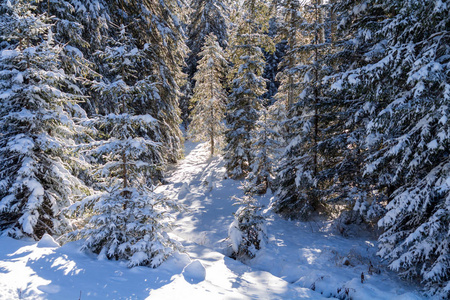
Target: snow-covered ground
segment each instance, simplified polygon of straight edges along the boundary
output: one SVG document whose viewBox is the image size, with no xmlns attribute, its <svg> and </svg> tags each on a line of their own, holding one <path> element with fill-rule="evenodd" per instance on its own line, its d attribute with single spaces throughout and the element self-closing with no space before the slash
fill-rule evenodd
<svg viewBox="0 0 450 300">
<path fill-rule="evenodd" d="M 184 245 L 185 253 L 176 254 L 156 269 L 144 267 L 127 268 L 124 262 L 100 260 L 95 256 L 80 252 L 79 243 L 73 242 L 60 247 L 48 235 L 39 242 L 19 241 L 4 237 L 0 237 L 0 299 L 211 299 L 323 299 L 330 296 L 355 299 L 424 299 L 414 286 L 398 279 L 396 275 L 386 270 L 375 256 L 375 241 L 369 236 L 360 235 L 347 238 L 334 234 L 334 230 L 326 223 L 310 222 L 306 223 L 283 220 L 266 209 L 265 214 L 268 219 L 267 227 L 269 242 L 256 258 L 244 264 L 227 257 L 228 246 L 227 231 L 237 207 L 232 205 L 231 196 L 243 194 L 238 188 L 240 183 L 226 178 L 221 157 L 209 158 L 207 145 L 186 142 L 186 158 L 170 171 L 167 185 L 159 187 L 159 191 L 177 199 L 187 207 L 187 211 L 178 214 L 178 227 L 170 234 Z M 369 274 L 368 269 L 371 262 L 380 273 Z M 269 206 L 270 195 L 260 198 L 261 203 Z M 361 283 L 362 271 L 365 281 Z"/>
</svg>

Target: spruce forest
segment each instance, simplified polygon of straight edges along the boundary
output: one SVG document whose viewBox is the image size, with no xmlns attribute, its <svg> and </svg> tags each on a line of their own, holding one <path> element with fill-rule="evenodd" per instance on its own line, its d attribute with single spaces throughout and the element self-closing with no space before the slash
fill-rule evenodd
<svg viewBox="0 0 450 300">
<path fill-rule="evenodd" d="M 129 298 L 176 299 L 175 290 L 196 299 L 450 299 L 450 2 L 443 0 L 0 0 L 0 249 L 0 299 L 109 299 Z M 34 259 L 50 272 L 60 258 L 73 256 L 72 277 L 87 258 L 100 266 L 115 261 L 110 273 L 125 272 L 116 291 L 85 285 L 83 279 L 64 287 L 69 278 L 51 279 L 47 273 L 29 273 L 40 276 L 51 284 L 16 284 L 16 262 L 9 256 L 33 250 L 36 256 L 53 257 L 53 264 Z M 236 275 L 237 286 L 224 287 L 209 277 L 213 266 L 225 258 L 205 260 L 204 252 L 226 258 L 227 270 Z M 144 270 L 169 281 L 166 285 L 155 281 L 145 291 L 128 284 Z M 276 255 L 291 260 L 289 268 L 277 267 Z M 273 275 L 263 284 L 257 272 Z M 199 287 L 191 291 L 178 280 Z M 243 283 L 245 271 L 255 276 Z M 304 256 L 297 264 L 291 253 Z M 329 274 L 320 268 L 332 264 Z M 302 263 L 308 264 L 308 272 L 302 270 Z M 91 273 L 90 281 L 101 280 Z"/>
</svg>

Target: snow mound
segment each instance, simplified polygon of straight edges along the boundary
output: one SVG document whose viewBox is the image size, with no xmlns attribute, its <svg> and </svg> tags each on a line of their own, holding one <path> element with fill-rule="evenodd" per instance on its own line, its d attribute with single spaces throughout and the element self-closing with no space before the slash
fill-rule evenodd
<svg viewBox="0 0 450 300">
<path fill-rule="evenodd" d="M 50 235 L 46 233 L 37 244 L 37 247 L 41 248 L 54 247 L 60 247 L 60 246 Z"/>
<path fill-rule="evenodd" d="M 184 268 L 183 273 L 183 275 L 186 281 L 190 283 L 196 284 L 204 280 L 205 280 L 206 274 L 206 270 L 202 263 L 198 260 L 194 260 Z"/>
</svg>

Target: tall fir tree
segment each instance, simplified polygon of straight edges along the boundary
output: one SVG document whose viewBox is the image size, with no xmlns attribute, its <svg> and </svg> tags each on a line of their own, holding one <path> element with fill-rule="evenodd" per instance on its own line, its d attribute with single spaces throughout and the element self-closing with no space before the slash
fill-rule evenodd
<svg viewBox="0 0 450 300">
<path fill-rule="evenodd" d="M 164 150 L 164 157 L 167 162 L 174 162 L 182 156 L 182 135 L 179 125 L 181 121 L 178 103 L 181 94 L 179 85 L 183 80 L 182 67 L 186 51 L 181 25 L 179 21 L 180 9 L 178 2 L 172 0 L 156 2 L 149 1 L 115 2 L 93 1 L 88 0 L 72 4 L 77 8 L 76 12 L 87 11 L 86 18 L 91 18 L 97 14 L 100 24 L 94 28 L 90 29 L 93 22 L 85 26 L 84 34 L 88 36 L 95 34 L 100 42 L 96 43 L 90 42 L 89 54 L 97 66 L 96 71 L 107 81 L 111 80 L 108 66 L 103 64 L 99 57 L 95 57 L 94 52 L 103 51 L 110 41 L 119 39 L 117 28 L 117 24 L 125 24 L 128 29 L 128 35 L 132 36 L 130 47 L 135 47 L 142 50 L 141 57 L 138 62 L 140 71 L 135 74 L 135 81 L 147 80 L 155 84 L 157 91 L 148 95 L 142 94 L 139 100 L 135 101 L 134 105 L 138 106 L 142 113 L 149 114 L 160 122 L 159 133 L 160 141 Z M 104 104 L 96 89 L 90 90 L 89 115 L 107 115 L 115 109 Z"/>
<path fill-rule="evenodd" d="M 228 40 L 228 9 L 224 2 L 220 0 L 192 0 L 191 7 L 190 22 L 188 26 L 187 33 L 188 36 L 187 45 L 190 51 L 187 61 L 187 73 L 190 80 L 194 79 L 194 75 L 197 71 L 198 62 L 201 58 L 200 53 L 202 50 L 207 38 L 211 33 L 215 35 L 220 46 L 224 49 L 226 48 Z"/>
<path fill-rule="evenodd" d="M 193 88 L 191 83 L 189 80 L 185 80 L 184 84 L 180 87 L 181 94 L 179 102 L 180 114 L 182 115 L 180 115 L 182 122 L 182 126 L 187 132 L 191 119 L 190 114 L 191 110 L 190 101 L 192 97 L 193 93 Z"/>
<path fill-rule="evenodd" d="M 267 99 L 266 106 L 273 104 L 275 100 L 273 96 L 278 92 L 279 82 L 277 79 L 277 75 L 279 71 L 279 64 L 284 57 L 286 48 L 286 44 L 285 40 L 275 40 L 278 33 L 283 27 L 282 23 L 279 20 L 279 13 L 282 0 L 272 0 L 270 4 L 271 17 L 269 21 L 269 28 L 267 34 L 274 40 L 275 46 L 275 51 L 264 52 L 266 64 L 263 76 L 267 81 L 266 87 L 267 91 L 263 96 L 264 99 Z"/>
<path fill-rule="evenodd" d="M 234 66 L 231 73 L 232 81 L 226 119 L 227 123 L 225 156 L 227 172 L 231 178 L 240 178 L 246 176 L 253 159 L 251 151 L 251 140 L 250 133 L 254 128 L 256 121 L 259 117 L 259 111 L 262 105 L 262 96 L 266 91 L 266 83 L 262 76 L 265 64 L 262 48 L 273 52 L 273 43 L 270 37 L 265 33 L 268 29 L 270 14 L 269 8 L 265 2 L 257 0 L 249 0 L 243 2 L 241 9 L 242 15 L 237 16 L 230 48 L 230 60 Z"/>
<path fill-rule="evenodd" d="M 282 75 L 282 85 L 279 96 L 286 99 L 288 108 L 287 133 L 287 146 L 281 163 L 277 171 L 277 200 L 274 204 L 275 211 L 290 217 L 308 218 L 312 212 L 325 209 L 325 203 L 321 200 L 319 179 L 322 160 L 319 153 L 319 146 L 322 132 L 320 128 L 324 120 L 321 114 L 325 106 L 324 89 L 322 80 L 328 73 L 324 60 L 324 56 L 329 46 L 325 39 L 324 33 L 326 12 L 329 7 L 320 0 L 316 0 L 302 7 L 295 1 L 286 3 L 285 11 L 287 19 L 291 26 L 286 28 L 290 40 L 288 44 L 290 49 L 284 60 L 287 66 Z M 298 45 L 295 26 L 303 19 L 299 28 L 304 35 L 304 45 Z M 300 85 L 296 86 L 296 77 L 300 79 Z M 303 15 L 301 19 L 300 14 L 299 7 Z"/>
<path fill-rule="evenodd" d="M 449 251 L 448 218 L 449 214 L 448 155 L 448 103 L 449 99 L 448 70 L 448 46 L 449 8 L 441 1 L 368 1 L 341 1 L 339 10 L 346 11 L 341 15 L 340 26 L 351 28 L 355 31 L 345 42 L 349 50 L 346 55 L 354 61 L 347 64 L 337 76 L 332 88 L 336 93 L 354 99 L 360 109 L 355 115 L 364 116 L 366 129 L 363 155 L 366 161 L 364 170 L 365 177 L 375 179 L 373 187 L 377 195 L 388 200 L 387 213 L 377 224 L 385 230 L 379 239 L 379 255 L 388 260 L 392 269 L 400 272 L 403 277 L 421 280 L 429 289 L 430 293 L 443 298 L 449 298 Z"/>
<path fill-rule="evenodd" d="M 327 110 L 323 115 L 327 121 L 324 128 L 322 141 L 319 151 L 325 159 L 322 172 L 329 182 L 324 186 L 323 197 L 326 201 L 344 206 L 344 211 L 337 211 L 344 219 L 339 218 L 338 222 L 364 222 L 373 226 L 385 211 L 381 204 L 387 199 L 376 187 L 375 176 L 364 176 L 364 165 L 368 154 L 366 140 L 366 127 L 374 110 L 373 99 L 366 86 L 354 86 L 357 81 L 354 76 L 348 77 L 350 71 L 361 67 L 377 59 L 377 53 L 369 53 L 380 38 L 371 35 L 379 26 L 379 21 L 383 19 L 383 12 L 376 6 L 367 7 L 365 1 L 343 1 L 332 1 L 329 16 L 331 26 L 326 27 L 325 34 L 330 41 L 333 49 L 325 58 L 331 74 L 324 79 L 324 95 L 328 99 Z"/>
<path fill-rule="evenodd" d="M 2 1 L 1 8 L 4 12 L 0 26 L 1 38 L 9 44 L 1 53 L 0 60 L 2 70 L 0 84 L 1 93 L 0 120 L 1 135 L 0 142 L 0 159 L 2 163 L 0 174 L 0 229 L 10 236 L 17 237 L 27 236 L 38 239 L 46 233 L 57 235 L 68 229 L 69 224 L 60 213 L 62 209 L 72 204 L 74 200 L 88 190 L 78 179 L 71 174 L 75 159 L 71 151 L 74 145 L 72 138 L 76 132 L 81 130 L 73 121 L 66 108 L 71 105 L 73 109 L 80 97 L 71 76 L 63 71 L 60 53 L 62 49 L 53 39 L 52 22 L 45 14 L 36 14 L 35 10 L 40 1 Z"/>
<path fill-rule="evenodd" d="M 368 4 L 381 6 L 387 14 L 378 33 L 386 38 L 386 42 L 380 44 L 382 55 L 380 60 L 361 69 L 359 77 L 372 87 L 381 108 L 367 126 L 369 133 L 367 141 L 370 145 L 370 154 L 365 172 L 369 174 L 377 173 L 380 187 L 386 191 L 390 199 L 386 216 L 378 224 L 385 229 L 379 240 L 380 249 L 379 254 L 390 261 L 390 267 L 406 278 L 420 278 L 433 293 L 445 298 L 450 297 L 450 233 L 449 229 L 450 197 L 449 123 L 450 83 L 450 46 L 450 7 L 446 3 L 439 1 L 373 1 Z M 385 85 L 377 79 L 382 75 L 390 85 Z"/>
<path fill-rule="evenodd" d="M 97 5 L 88 4 L 89 1 L 80 1 L 64 0 L 62 1 L 51 0 L 47 1 L 41 1 L 37 11 L 53 16 L 54 24 L 53 29 L 55 37 L 63 47 L 61 53 L 64 70 L 68 73 L 83 78 L 83 80 L 97 76 L 93 70 L 95 67 L 91 58 L 91 49 L 95 49 L 95 45 L 103 42 L 101 41 L 94 42 L 99 39 L 98 35 L 102 27 L 105 27 L 106 17 L 104 12 L 101 11 L 105 9 L 101 1 L 97 1 Z M 87 91 L 84 85 L 84 82 L 80 82 L 80 88 Z M 89 30 L 89 34 L 87 34 L 86 30 Z M 85 28 L 89 25 L 89 29 Z"/>
<path fill-rule="evenodd" d="M 198 71 L 194 77 L 196 84 L 191 102 L 193 107 L 192 116 L 192 120 L 189 130 L 191 136 L 198 140 L 204 140 L 209 141 L 211 157 L 213 156 L 216 150 L 221 148 L 222 140 L 225 129 L 224 118 L 225 118 L 226 94 L 222 84 L 227 66 L 227 62 L 224 57 L 224 53 L 218 42 L 214 34 L 211 34 L 206 37 L 204 47 L 199 55 L 202 57 L 199 62 Z"/>
<path fill-rule="evenodd" d="M 110 68 L 110 73 L 115 75 L 110 83 L 101 83 L 98 87 L 105 99 L 113 99 L 116 112 L 100 117 L 91 122 L 93 127 L 108 135 L 108 139 L 104 141 L 94 142 L 90 154 L 98 159 L 99 164 L 95 175 L 105 180 L 97 185 L 104 186 L 104 191 L 96 196 L 89 197 L 71 207 L 68 212 L 74 215 L 89 215 L 88 219 L 83 227 L 69 234 L 69 238 L 74 239 L 86 238 L 83 248 L 105 256 L 110 259 L 126 259 L 130 267 L 140 265 L 158 266 L 179 246 L 169 238 L 165 230 L 170 224 L 168 210 L 179 207 L 175 203 L 154 192 L 154 184 L 159 177 L 158 169 L 163 160 L 161 144 L 154 141 L 153 137 L 157 136 L 159 125 L 157 120 L 148 114 L 142 114 L 137 103 L 143 97 L 157 93 L 157 87 L 149 80 L 135 80 L 140 59 L 145 56 L 145 49 L 134 49 L 132 40 L 122 24 L 118 40 L 99 54 Z"/>
<path fill-rule="evenodd" d="M 159 143 L 158 151 L 150 152 L 148 157 L 149 163 L 153 159 L 152 163 L 161 167 L 154 169 L 152 175 L 154 180 L 162 179 L 161 166 L 165 163 L 164 154 L 164 148 L 161 142 L 162 136 L 162 130 L 160 124 L 148 111 L 148 103 L 156 102 L 160 99 L 158 85 L 152 76 L 138 76 L 142 62 L 146 60 L 147 48 L 138 48 L 134 38 L 128 32 L 129 29 L 122 24 L 118 29 L 117 39 L 110 41 L 111 45 L 102 50 L 95 52 L 104 62 L 109 68 L 108 76 L 111 80 L 105 79 L 93 86 L 99 92 L 99 98 L 111 113 L 105 116 L 121 115 L 126 114 L 131 116 L 136 115 L 144 116 L 153 122 L 151 127 L 144 124 L 140 127 L 135 128 L 133 132 L 133 136 L 151 140 Z M 104 136 L 108 137 L 114 126 L 111 121 L 106 123 L 110 125 L 103 126 L 98 130 L 102 131 Z"/>
<path fill-rule="evenodd" d="M 100 62 L 94 54 L 99 49 L 105 44 L 108 36 L 109 26 L 111 19 L 108 6 L 106 2 L 102 0 L 49 0 L 40 2 L 38 6 L 38 11 L 53 16 L 54 24 L 53 28 L 55 39 L 59 41 L 61 45 L 61 58 L 65 72 L 83 80 L 78 82 L 79 87 L 87 97 L 80 105 L 90 116 L 96 113 L 103 108 L 95 94 L 90 89 L 90 85 L 92 81 L 101 77 L 102 69 Z"/>
<path fill-rule="evenodd" d="M 270 115 L 271 111 L 270 109 L 263 106 L 261 109 L 260 117 L 256 124 L 255 129 L 251 132 L 252 144 L 252 156 L 254 157 L 254 161 L 250 167 L 250 171 L 246 179 L 254 188 L 254 193 L 265 194 L 269 188 L 272 188 L 275 175 L 275 166 L 278 155 L 278 151 L 281 145 L 279 132 L 277 129 L 277 120 Z"/>
<path fill-rule="evenodd" d="M 304 18 L 302 15 L 302 8 L 299 0 L 287 0 L 280 3 L 280 11 L 281 19 L 278 32 L 277 31 L 276 41 L 282 43 L 282 42 L 286 43 L 286 52 L 278 66 L 283 70 L 277 75 L 277 79 L 280 83 L 280 87 L 276 96 L 277 101 L 285 102 L 288 108 L 292 106 L 300 93 L 300 80 L 297 66 L 300 61 L 300 56 L 297 48 L 306 42 L 306 39 L 302 36 L 301 27 L 304 22 Z"/>
<path fill-rule="evenodd" d="M 179 126 L 181 122 L 179 105 L 180 89 L 180 84 L 184 77 L 182 73 L 182 67 L 187 48 L 185 44 L 180 21 L 180 2 L 173 0 L 167 0 L 158 2 L 140 1 L 131 2 L 124 6 L 126 14 L 117 16 L 119 20 L 123 19 L 124 23 L 134 23 L 130 30 L 134 38 L 139 42 L 138 47 L 145 49 L 146 59 L 141 61 L 141 68 L 139 74 L 146 77 L 150 75 L 158 88 L 159 96 L 156 101 L 140 100 L 145 103 L 142 108 L 160 122 L 161 139 L 159 140 L 164 148 L 164 156 L 167 162 L 174 162 L 182 156 L 182 134 Z"/>
<path fill-rule="evenodd" d="M 190 121 L 190 114 L 193 107 L 190 104 L 190 99 L 192 96 L 192 90 L 189 90 L 189 85 L 192 89 L 195 85 L 195 80 L 194 76 L 197 71 L 198 62 L 200 58 L 200 53 L 205 43 L 207 36 L 212 33 L 216 36 L 220 46 L 225 49 L 228 43 L 228 19 L 229 9 L 224 1 L 218 0 L 193 0 L 190 6 L 189 23 L 187 27 L 187 45 L 189 53 L 186 59 L 186 64 L 184 71 L 187 75 L 187 83 L 180 106 L 182 113 L 183 123 L 187 126 Z"/>
</svg>

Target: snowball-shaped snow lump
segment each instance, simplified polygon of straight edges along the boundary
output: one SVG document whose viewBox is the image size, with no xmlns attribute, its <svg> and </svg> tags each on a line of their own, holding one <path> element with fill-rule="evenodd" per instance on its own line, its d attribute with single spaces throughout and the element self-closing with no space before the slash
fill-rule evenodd
<svg viewBox="0 0 450 300">
<path fill-rule="evenodd" d="M 183 273 L 183 275 L 186 281 L 190 283 L 196 284 L 204 280 L 205 280 L 206 274 L 206 270 L 205 268 L 200 261 L 196 260 L 194 260 L 184 268 Z"/>
</svg>

